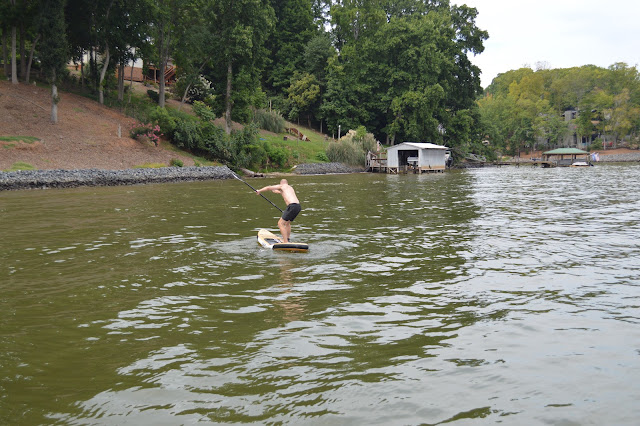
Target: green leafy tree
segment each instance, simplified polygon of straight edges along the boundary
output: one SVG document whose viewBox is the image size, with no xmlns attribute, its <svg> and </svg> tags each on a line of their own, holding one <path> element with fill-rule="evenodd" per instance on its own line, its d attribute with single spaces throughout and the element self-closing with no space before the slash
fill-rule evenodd
<svg viewBox="0 0 640 426">
<path fill-rule="evenodd" d="M 176 45 L 180 47 L 174 50 L 173 57 L 177 67 L 179 78 L 176 87 L 180 89 L 180 95 L 183 103 L 190 93 L 193 99 L 206 100 L 215 89 L 211 87 L 210 82 L 202 74 L 211 64 L 212 59 L 216 56 L 217 50 L 214 46 L 217 46 L 216 36 L 212 32 L 208 22 L 213 18 L 211 14 L 211 0 L 205 0 L 201 2 L 183 10 L 183 18 L 180 22 L 180 27 L 177 33 Z M 194 91 L 198 91 L 198 96 L 193 97 Z"/>
<path fill-rule="evenodd" d="M 381 1 L 345 2 L 342 6 L 332 9 L 336 26 L 334 34 L 341 50 L 338 59 L 329 62 L 327 88 L 321 111 L 333 131 L 337 125 L 348 123 L 349 127 L 364 125 L 381 138 L 386 137 L 387 142 L 394 143 L 397 138 L 407 138 L 413 140 L 445 141 L 447 134 L 457 134 L 451 126 L 460 127 L 458 112 L 476 108 L 474 101 L 480 92 L 479 69 L 471 64 L 466 54 L 482 52 L 482 42 L 488 35 L 475 26 L 476 9 L 452 7 L 446 2 L 423 4 L 404 2 L 401 9 L 385 10 Z M 463 142 L 449 138 L 450 143 Z M 477 113 L 469 116 L 478 118 Z"/>
<path fill-rule="evenodd" d="M 303 61 L 304 65 L 304 71 L 315 76 L 321 86 L 326 86 L 326 70 L 329 58 L 336 57 L 336 50 L 333 48 L 329 33 L 322 32 L 311 39 L 304 48 Z"/>
<path fill-rule="evenodd" d="M 320 87 L 314 75 L 306 73 L 296 75 L 292 84 L 288 89 L 288 97 L 293 106 L 290 115 L 290 119 L 299 119 L 302 114 L 307 117 L 308 127 L 311 127 L 311 119 L 319 105 L 320 97 Z"/>
<path fill-rule="evenodd" d="M 227 134 L 231 134 L 232 122 L 232 110 L 244 103 L 243 118 L 250 118 L 251 112 L 247 105 L 263 97 L 252 95 L 260 91 L 259 78 L 268 52 L 264 48 L 265 41 L 271 30 L 274 20 L 274 11 L 266 0 L 219 0 L 214 2 L 210 10 L 212 18 L 210 22 L 211 31 L 216 37 L 216 47 L 218 51 L 218 57 L 213 72 L 219 76 L 224 76 L 224 105 L 225 127 Z"/>
<path fill-rule="evenodd" d="M 274 11 L 275 21 L 274 31 L 266 41 L 265 48 L 270 51 L 268 63 L 265 70 L 266 89 L 272 95 L 286 91 L 291 84 L 294 73 L 303 71 L 304 65 L 304 48 L 313 36 L 315 31 L 310 0 L 270 0 L 271 7 Z"/>
<path fill-rule="evenodd" d="M 632 129 L 637 126 L 640 119 L 640 106 L 634 105 L 630 102 L 630 89 L 624 88 L 621 93 L 613 97 L 613 106 L 607 112 L 610 117 L 610 125 L 611 131 L 614 136 L 614 143 L 631 133 Z"/>
<path fill-rule="evenodd" d="M 345 45 L 356 43 L 360 40 L 365 39 L 383 26 L 387 21 L 387 17 L 383 5 L 385 0 L 344 0 L 334 3 L 331 7 L 331 16 L 333 27 L 333 33 L 337 47 L 340 51 Z"/>
</svg>

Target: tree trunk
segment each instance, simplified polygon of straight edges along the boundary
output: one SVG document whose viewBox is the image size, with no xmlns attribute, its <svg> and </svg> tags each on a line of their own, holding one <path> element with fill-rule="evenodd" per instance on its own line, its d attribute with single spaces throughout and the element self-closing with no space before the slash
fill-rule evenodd
<svg viewBox="0 0 640 426">
<path fill-rule="evenodd" d="M 31 67 L 33 61 L 33 57 L 36 45 L 40 37 L 39 33 L 34 40 L 32 44 L 32 45 L 27 66 L 25 77 L 25 83 L 29 84 Z"/>
<path fill-rule="evenodd" d="M 191 83 L 189 83 L 186 88 L 181 99 L 180 106 L 179 104 L 178 111 L 181 111 L 181 109 L 186 100 L 186 98 L 188 94 L 188 92 L 191 87 Z"/>
<path fill-rule="evenodd" d="M 125 68 L 124 59 L 122 59 L 119 64 L 118 83 L 118 101 L 123 102 L 124 100 L 124 74 Z"/>
<path fill-rule="evenodd" d="M 82 49 L 81 52 L 80 66 L 81 74 L 81 86 L 84 90 L 85 83 L 84 60 L 84 52 Z"/>
<path fill-rule="evenodd" d="M 24 23 L 20 23 L 20 42 L 19 49 L 21 57 L 20 62 L 20 76 L 24 77 L 26 73 L 27 67 L 27 62 L 25 48 L 25 42 L 26 36 L 25 32 Z"/>
<path fill-rule="evenodd" d="M 53 82 L 51 86 L 52 94 L 52 99 L 51 118 L 51 122 L 53 123 L 57 123 L 58 121 L 58 109 L 57 105 L 59 101 L 57 88 L 55 83 L 56 79 L 56 73 L 54 69 L 53 75 L 53 79 L 54 83 Z"/>
<path fill-rule="evenodd" d="M 109 63 L 110 55 L 109 49 L 109 45 L 107 43 L 105 51 L 105 59 L 102 70 L 100 75 L 99 84 L 99 102 L 102 106 L 104 103 L 104 87 L 103 83 Z"/>
<path fill-rule="evenodd" d="M 134 72 L 135 58 L 133 58 L 132 61 L 130 77 L 130 81 L 129 92 L 128 103 L 132 103 L 131 102 L 133 87 L 133 76 Z"/>
<path fill-rule="evenodd" d="M 5 76 L 8 76 L 10 72 L 8 57 L 7 38 L 6 30 L 2 32 L 2 37 L 1 41 L 2 45 L 2 55 L 4 67 L 4 72 Z"/>
<path fill-rule="evenodd" d="M 97 72 L 96 60 L 95 53 L 95 49 L 92 47 L 90 47 L 89 54 L 89 71 L 90 83 L 93 87 L 93 88 L 97 90 L 97 87 L 95 87 L 95 83 L 96 81 L 95 76 Z"/>
<path fill-rule="evenodd" d="M 226 98 L 225 102 L 226 106 L 225 115 L 225 130 L 228 135 L 231 133 L 232 125 L 231 117 L 232 101 L 231 99 L 232 85 L 233 66 L 231 58 L 228 61 L 227 79 L 226 90 Z"/>
<path fill-rule="evenodd" d="M 17 72 L 16 53 L 16 27 L 14 26 L 12 27 L 11 42 L 11 72 L 12 84 L 18 84 Z"/>
<path fill-rule="evenodd" d="M 163 56 L 160 60 L 159 81 L 159 96 L 158 105 L 164 109 L 165 103 L 165 74 L 166 70 L 167 58 Z"/>
</svg>

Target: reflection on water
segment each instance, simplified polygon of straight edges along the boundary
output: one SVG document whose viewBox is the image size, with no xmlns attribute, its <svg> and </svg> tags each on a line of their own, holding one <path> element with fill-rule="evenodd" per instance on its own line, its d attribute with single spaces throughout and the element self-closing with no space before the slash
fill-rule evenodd
<svg viewBox="0 0 640 426">
<path fill-rule="evenodd" d="M 1 268 L 0 273 L 0 424 L 178 424 L 233 422 L 339 424 L 435 424 L 439 423 L 574 424 L 635 424 L 638 414 L 639 299 L 640 265 L 640 196 L 636 189 L 640 166 L 626 165 L 576 169 L 501 168 L 416 176 L 359 175 L 291 177 L 305 207 L 293 226 L 293 238 L 311 243 L 309 253 L 277 253 L 259 247 L 254 237 L 260 227 L 275 228 L 278 212 L 235 181 L 0 193 Z"/>
</svg>

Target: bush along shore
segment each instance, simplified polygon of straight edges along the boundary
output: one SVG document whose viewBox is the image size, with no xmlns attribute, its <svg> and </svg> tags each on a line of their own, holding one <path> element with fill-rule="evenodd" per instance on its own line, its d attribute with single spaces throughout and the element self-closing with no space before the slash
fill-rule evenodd
<svg viewBox="0 0 640 426">
<path fill-rule="evenodd" d="M 117 170 L 86 169 L 66 170 L 59 169 L 53 170 L 34 170 L 7 172 L 0 172 L 0 190 L 44 189 L 51 188 L 69 188 L 83 186 L 110 186 L 191 181 L 200 181 L 233 178 L 233 172 L 226 166 L 209 166 L 205 167 L 180 167 L 148 168 Z M 356 168 L 338 163 L 315 163 L 313 164 L 301 164 L 296 167 L 295 173 L 303 175 L 316 174 L 328 174 L 361 172 L 363 168 Z"/>
</svg>

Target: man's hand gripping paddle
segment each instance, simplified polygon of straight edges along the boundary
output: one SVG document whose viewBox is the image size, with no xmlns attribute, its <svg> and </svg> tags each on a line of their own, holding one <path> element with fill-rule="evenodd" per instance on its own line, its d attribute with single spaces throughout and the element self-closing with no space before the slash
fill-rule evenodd
<svg viewBox="0 0 640 426">
<path fill-rule="evenodd" d="M 263 198 L 276 208 L 281 212 L 283 212 L 283 210 L 281 209 L 271 201 L 262 194 L 260 193 L 258 193 L 258 191 L 245 181 L 243 180 L 232 171 L 231 172 L 233 176 L 233 177 L 242 182 L 248 186 L 255 192 L 257 193 Z"/>
</svg>

